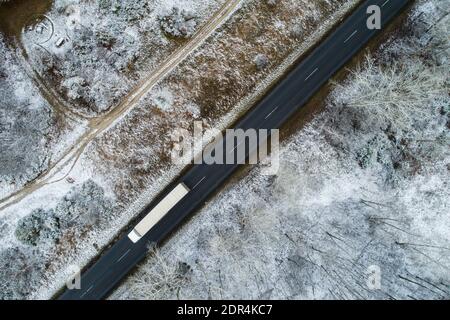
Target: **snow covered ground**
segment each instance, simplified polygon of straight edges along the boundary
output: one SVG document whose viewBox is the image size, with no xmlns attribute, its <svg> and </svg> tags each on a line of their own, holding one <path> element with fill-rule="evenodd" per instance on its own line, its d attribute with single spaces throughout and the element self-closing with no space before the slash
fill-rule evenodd
<svg viewBox="0 0 450 320">
<path fill-rule="evenodd" d="M 1 67 L 9 82 L 2 82 L 5 103 L 15 98 L 22 99 L 21 104 L 26 107 L 44 103 L 49 108 L 30 120 L 22 116 L 23 123 L 39 121 L 39 126 L 45 127 L 46 133 L 34 134 L 42 129 L 21 125 L 22 136 L 26 134 L 31 141 L 40 140 L 31 144 L 36 150 L 19 161 L 25 163 L 12 170 L 6 165 L 4 170 L 9 170 L 8 176 L 0 181 L 2 199 L 13 195 L 30 182 L 61 164 L 67 155 L 85 141 L 86 136 L 98 129 L 99 121 L 116 116 L 106 117 L 104 112 L 116 109 L 118 103 L 123 101 L 124 95 L 135 94 L 156 71 L 169 56 L 184 45 L 224 4 L 224 0 L 213 1 L 189 0 L 179 2 L 167 1 L 128 2 L 106 1 L 87 3 L 76 1 L 45 1 L 28 0 L 20 2 L 10 2 L 3 4 L 0 14 L 1 23 L 0 48 L 5 59 Z M 174 26 L 184 32 L 186 22 L 190 28 L 181 40 L 168 34 L 160 19 L 174 16 Z M 9 127 L 16 117 L 11 113 L 8 120 L 2 115 L 2 127 Z M 51 121 L 42 118 L 46 112 Z M 17 161 L 17 157 L 11 156 L 10 161 Z M 19 147 L 15 152 L 23 153 Z M 32 97 L 32 101 L 24 101 Z M 14 134 L 14 129 L 8 133 Z M 12 128 L 17 129 L 18 124 Z"/>
<path fill-rule="evenodd" d="M 112 19 L 120 26 L 138 29 L 148 16 L 129 21 L 127 9 L 117 18 L 113 10 L 94 17 L 101 8 L 94 7 L 92 12 L 82 11 L 98 4 L 89 3 L 77 9 L 77 1 L 55 1 L 47 14 L 25 26 L 19 42 L 12 41 L 5 48 L 14 58 L 4 66 L 22 65 L 30 88 L 48 98 L 50 111 L 55 114 L 55 121 L 48 130 L 54 130 L 70 120 L 75 124 L 65 131 L 79 139 L 60 138 L 47 150 L 40 150 L 43 155 L 56 154 L 46 168 L 38 170 L 35 176 L 28 176 L 26 187 L 19 186 L 13 190 L 18 193 L 0 203 L 1 247 L 1 260 L 2 298 L 48 298 L 62 286 L 73 265 L 83 266 L 89 259 L 93 258 L 142 207 L 182 169 L 167 162 L 169 134 L 175 127 L 189 128 L 194 120 L 206 118 L 209 125 L 224 128 L 243 111 L 301 54 L 325 33 L 356 1 L 323 1 L 312 4 L 308 1 L 288 1 L 277 3 L 246 0 L 232 1 L 223 18 L 215 21 L 211 33 L 207 30 L 203 32 L 206 38 L 197 40 L 191 52 L 183 53 L 183 61 L 170 62 L 170 72 L 155 85 L 144 85 L 137 95 L 124 100 L 128 107 L 117 110 L 114 97 L 101 95 L 107 89 L 96 86 L 89 82 L 99 76 L 114 91 L 115 84 L 107 81 L 124 77 L 121 90 L 140 77 L 151 76 L 151 68 L 158 69 L 161 57 L 189 42 L 190 33 L 194 26 L 188 10 L 169 10 L 176 18 L 159 19 L 160 14 L 151 16 L 161 23 L 158 35 L 173 45 L 158 43 L 158 50 L 140 50 L 151 55 L 124 73 L 104 61 L 98 50 L 87 49 L 98 37 L 94 35 L 73 42 L 77 33 L 90 28 L 76 27 L 80 22 L 98 19 Z M 212 14 L 210 6 L 219 2 L 185 1 L 201 12 Z M 211 94 L 212 90 L 217 90 L 217 104 L 200 103 Z M 88 82 L 71 74 L 75 69 L 88 76 Z M 198 28 L 210 16 L 205 16 L 201 19 L 197 18 Z M 89 98 L 92 104 L 83 104 L 79 97 Z M 96 103 L 92 97 L 98 97 L 104 107 Z M 256 29 L 249 21 L 257 20 Z M 181 37 L 172 27 L 180 28 Z M 121 57 L 128 60 L 127 50 Z M 172 3 L 159 1 L 160 6 Z M 37 181 L 34 177 L 44 173 Z"/>
<path fill-rule="evenodd" d="M 4 198 L 14 192 L 23 188 L 25 184 L 31 181 L 48 168 L 50 163 L 55 160 L 64 149 L 80 136 L 84 129 L 83 124 L 69 119 L 62 119 L 52 108 L 48 101 L 44 98 L 15 57 L 14 51 L 6 44 L 6 40 L 0 32 L 0 53 L 2 60 L 0 67 L 0 99 L 1 103 L 0 112 L 0 198 Z"/>
<path fill-rule="evenodd" d="M 118 1 L 83 2 L 75 1 L 55 1 L 49 12 L 21 34 L 22 49 L 15 50 L 2 39 L 0 48 L 7 58 L 0 68 L 1 106 L 1 126 L 9 128 L 0 132 L 1 160 L 18 169 L 13 178 L 9 169 L 1 172 L 1 195 L 23 190 L 20 196 L 0 204 L 0 272 L 1 298 L 48 298 L 63 285 L 75 265 L 82 266 L 97 254 L 138 211 L 182 169 L 169 162 L 170 134 L 177 127 L 189 129 L 194 120 L 205 119 L 207 126 L 223 129 L 250 106 L 282 72 L 356 3 L 352 0 L 276 1 L 242 0 L 203 42 L 199 43 L 153 85 L 146 86 L 123 113 L 116 111 L 123 98 L 141 80 L 150 77 L 169 54 L 189 43 L 191 32 L 207 22 L 224 1 L 185 0 L 180 3 L 180 10 L 173 10 L 173 1 L 128 1 L 121 7 Z M 189 223 L 154 260 L 150 259 L 134 277 L 118 291 L 116 297 L 176 297 L 177 290 L 186 297 L 204 297 L 208 290 L 213 297 L 354 297 L 341 284 L 364 284 L 363 272 L 369 261 L 398 268 L 401 277 L 412 280 L 403 270 L 420 272 L 440 296 L 449 296 L 440 289 L 449 263 L 445 259 L 448 248 L 448 216 L 441 213 L 449 203 L 445 188 L 448 179 L 446 121 L 448 114 L 448 37 L 448 18 L 425 32 L 442 14 L 445 1 L 424 0 L 412 16 L 420 16 L 409 33 L 400 35 L 359 69 L 355 69 L 347 83 L 336 87 L 324 113 L 284 144 L 282 172 L 276 177 L 263 178 L 256 167 L 243 181 L 232 185 Z M 35 81 L 38 77 L 62 103 L 44 99 Z M 401 295 L 412 294 L 395 280 L 388 269 L 386 293 L 399 284 Z M 437 263 L 422 273 L 420 255 Z M 47 169 L 49 178 L 22 187 Z M 23 137 L 17 147 L 12 153 L 11 138 Z M 31 133 L 23 123 L 38 123 Z M 381 94 L 373 95 L 370 89 L 375 84 Z M 391 59 L 399 62 L 394 68 L 386 62 Z M 362 264 L 351 271 L 350 261 Z M 353 245 L 345 248 L 336 237 Z M 343 274 L 355 274 L 354 278 L 341 279 Z M 53 41 L 44 41 L 49 30 Z M 405 267 L 418 262 L 416 270 Z M 109 61 L 105 52 L 116 58 Z M 438 232 L 427 234 L 434 226 Z M 86 131 L 90 134 L 79 143 Z M 229 255 L 218 255 L 226 249 Z"/>
<path fill-rule="evenodd" d="M 381 47 L 352 70 L 344 83 L 337 83 L 327 99 L 325 110 L 301 130 L 285 141 L 281 154 L 281 170 L 277 176 L 269 177 L 261 175 L 261 167 L 254 168 L 242 180 L 230 183 L 225 191 L 212 200 L 158 252 L 149 255 L 147 260 L 111 298 L 122 299 L 232 298 L 237 299 L 270 298 L 281 299 L 450 299 L 450 194 L 449 113 L 450 21 L 448 1 L 423 0 L 417 2 L 405 26 L 388 39 Z"/>
<path fill-rule="evenodd" d="M 21 39 L 27 55 L 31 58 L 34 67 L 56 90 L 68 100 L 68 107 L 74 112 L 84 116 L 93 117 L 112 109 L 141 78 L 150 73 L 168 56 L 184 43 L 189 38 L 210 18 L 226 0 L 207 1 L 203 0 L 163 1 L 159 0 L 137 1 L 128 1 L 106 0 L 90 2 L 70 1 L 54 1 L 51 10 L 38 20 L 33 20 L 24 29 Z"/>
</svg>

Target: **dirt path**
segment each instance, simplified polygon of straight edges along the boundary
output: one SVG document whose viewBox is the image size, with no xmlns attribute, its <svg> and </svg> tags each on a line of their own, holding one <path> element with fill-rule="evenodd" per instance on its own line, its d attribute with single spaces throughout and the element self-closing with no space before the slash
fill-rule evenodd
<svg viewBox="0 0 450 320">
<path fill-rule="evenodd" d="M 37 87 L 40 93 L 51 106 L 56 115 L 60 115 L 65 117 L 76 122 L 85 122 L 87 118 L 79 114 L 74 112 L 72 108 L 67 107 L 68 103 L 64 101 L 61 96 L 57 93 L 55 89 L 50 87 L 48 84 L 41 76 L 33 67 L 27 55 L 27 51 L 21 41 L 15 41 L 16 46 L 20 49 L 21 53 L 16 54 L 17 58 L 28 77 L 33 80 L 34 83 Z"/>
<path fill-rule="evenodd" d="M 160 80 L 168 74 L 192 52 L 202 44 L 213 32 L 222 23 L 235 11 L 242 0 L 228 0 L 214 15 L 194 36 L 191 40 L 173 53 L 168 58 L 163 64 L 148 77 L 140 82 L 124 99 L 116 108 L 106 115 L 102 117 L 90 119 L 88 131 L 81 136 L 62 156 L 58 161 L 54 163 L 36 179 L 21 189 L 0 200 L 0 211 L 18 202 L 28 195 L 46 185 L 60 181 L 68 175 L 90 142 L 109 127 L 135 105 L 139 100 L 143 96 Z M 71 164 L 70 170 L 61 177 L 56 180 L 51 181 L 60 171 Z"/>
</svg>

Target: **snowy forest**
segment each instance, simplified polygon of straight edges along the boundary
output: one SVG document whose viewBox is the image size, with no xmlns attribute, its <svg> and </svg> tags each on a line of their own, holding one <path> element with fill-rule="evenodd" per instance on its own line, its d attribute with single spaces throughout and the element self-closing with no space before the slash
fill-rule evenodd
<svg viewBox="0 0 450 320">
<path fill-rule="evenodd" d="M 0 217 L 0 299 L 50 299 L 61 289 L 74 266 L 81 268 L 99 254 L 150 200 L 178 175 L 184 167 L 170 163 L 170 134 L 175 128 L 192 129 L 193 121 L 203 121 L 205 129 L 223 130 L 241 116 L 299 60 L 362 1 L 358 0 L 126 0 L 44 0 L 12 0 L 0 2 Z M 114 299 L 450 299 L 450 14 L 450 3 L 445 0 L 417 0 L 335 76 L 313 98 L 303 111 L 282 130 L 279 173 L 270 177 L 263 174 L 264 164 L 243 168 L 159 249 L 149 248 L 148 256 L 110 297 Z M 369 281 L 374 274 L 380 278 L 375 289 Z"/>
</svg>

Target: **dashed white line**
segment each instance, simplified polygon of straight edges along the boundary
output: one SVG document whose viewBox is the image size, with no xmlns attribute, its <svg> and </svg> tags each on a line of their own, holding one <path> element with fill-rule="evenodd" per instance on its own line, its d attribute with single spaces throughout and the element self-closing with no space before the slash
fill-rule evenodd
<svg viewBox="0 0 450 320">
<path fill-rule="evenodd" d="M 117 263 L 121 261 L 131 250 L 132 249 L 128 249 L 116 262 Z"/>
<path fill-rule="evenodd" d="M 266 115 L 265 119 L 269 118 L 278 108 L 278 106 L 276 107 L 267 115 Z"/>
<path fill-rule="evenodd" d="M 316 68 L 308 75 L 309 76 L 305 78 L 305 82 L 306 81 L 314 74 L 318 71 L 318 68 Z"/>
<path fill-rule="evenodd" d="M 192 189 L 193 190 L 207 177 L 205 176 L 197 182 Z"/>
<path fill-rule="evenodd" d="M 344 42 L 344 44 L 350 40 L 358 31 L 359 30 L 355 30 Z"/>
<path fill-rule="evenodd" d="M 94 286 L 95 285 L 91 285 L 80 297 L 81 298 L 83 298 Z"/>
<path fill-rule="evenodd" d="M 383 7 L 391 0 L 387 0 L 382 4 L 382 8 Z"/>
</svg>

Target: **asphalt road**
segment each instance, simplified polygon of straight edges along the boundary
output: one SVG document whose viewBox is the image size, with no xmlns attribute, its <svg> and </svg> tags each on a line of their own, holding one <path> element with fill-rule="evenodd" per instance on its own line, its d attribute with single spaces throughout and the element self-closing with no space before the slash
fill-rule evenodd
<svg viewBox="0 0 450 320">
<path fill-rule="evenodd" d="M 411 0 L 371 0 L 365 2 L 360 6 L 306 58 L 302 61 L 259 103 L 253 108 L 236 124 L 234 128 L 249 129 L 273 129 L 280 128 L 284 122 L 302 107 L 315 92 L 329 80 L 331 76 L 355 55 L 380 30 L 368 30 L 366 22 L 369 15 L 366 11 L 369 5 L 378 5 L 381 9 L 381 21 L 383 27 L 402 11 Z M 188 216 L 205 203 L 209 196 L 230 177 L 239 165 L 212 165 L 201 164 L 192 166 L 184 176 L 170 186 L 141 213 L 139 217 L 144 217 L 177 183 L 182 182 L 192 190 L 179 202 L 140 240 L 134 244 L 127 236 L 128 232 L 119 240 L 103 253 L 96 263 L 83 272 L 81 278 L 81 289 L 66 290 L 58 299 L 101 299 L 106 297 L 120 282 L 148 253 L 148 243 L 161 243 Z"/>
</svg>

